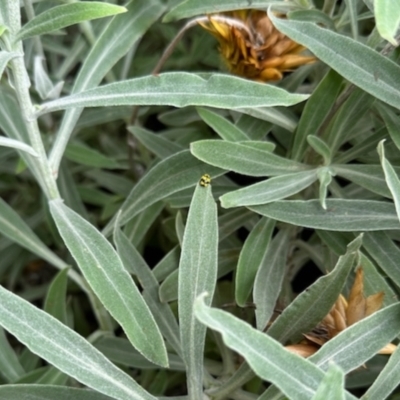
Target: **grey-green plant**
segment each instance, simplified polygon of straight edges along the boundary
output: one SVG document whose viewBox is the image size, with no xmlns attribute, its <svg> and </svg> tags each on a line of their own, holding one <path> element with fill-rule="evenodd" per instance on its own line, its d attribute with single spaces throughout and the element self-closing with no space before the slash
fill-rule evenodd
<svg viewBox="0 0 400 400">
<path fill-rule="evenodd" d="M 376 355 L 383 347 L 400 336 L 400 179 L 400 89 L 399 42 L 400 10 L 399 1 L 373 0 L 172 0 L 92 1 L 0 0 L 0 398 L 8 400 L 35 399 L 121 400 L 142 399 L 222 400 L 395 399 L 399 394 L 399 349 L 391 355 Z M 229 74 L 220 60 L 216 40 L 193 22 L 158 74 L 151 73 L 184 19 L 243 9 L 263 9 L 276 28 L 315 55 L 317 61 L 286 74 L 280 82 L 256 82 Z M 306 358 L 291 351 L 317 328 L 342 294 L 348 297 L 357 266 L 363 268 L 365 296 L 384 292 L 383 308 L 343 330 Z M 310 276 L 313 280 L 297 290 L 296 279 Z"/>
</svg>

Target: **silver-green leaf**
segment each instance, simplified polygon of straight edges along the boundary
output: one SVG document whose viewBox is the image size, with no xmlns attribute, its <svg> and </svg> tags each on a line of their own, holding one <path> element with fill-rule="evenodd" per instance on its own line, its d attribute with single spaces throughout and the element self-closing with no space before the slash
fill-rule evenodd
<svg viewBox="0 0 400 400">
<path fill-rule="evenodd" d="M 303 45 L 313 52 L 320 60 L 324 62 L 354 84 L 382 101 L 400 109 L 400 84 L 398 77 L 400 74 L 400 67 L 394 62 L 363 44 L 352 39 L 321 27 L 313 23 L 296 21 L 284 20 L 273 15 L 270 11 L 269 16 L 277 28 L 282 32 L 297 42 Z"/>
<path fill-rule="evenodd" d="M 263 205 L 248 207 L 252 210 L 262 215 L 295 225 L 319 229 L 323 229 L 337 231 L 372 231 L 390 229 L 400 229 L 400 225 L 394 205 L 388 202 L 367 200 L 326 199 L 326 209 L 322 208 L 319 200 L 285 200 Z"/>
<path fill-rule="evenodd" d="M 183 107 L 191 105 L 236 109 L 246 106 L 258 107 L 279 105 L 284 106 L 296 104 L 307 99 L 309 95 L 291 94 L 279 87 L 255 82 L 232 76 L 220 74 L 214 74 L 207 78 L 192 73 L 180 72 L 162 73 L 157 76 L 147 76 L 114 83 L 91 89 L 49 102 L 42 105 L 36 116 L 59 110 L 80 107 L 104 107 L 126 105 L 169 105 L 177 107 Z"/>
<path fill-rule="evenodd" d="M 208 164 L 245 175 L 256 176 L 270 176 L 287 174 L 301 171 L 310 168 L 305 165 L 296 162 L 276 155 L 271 152 L 244 145 L 244 143 L 230 142 L 219 140 L 201 140 L 191 144 L 191 151 L 194 156 Z"/>
<path fill-rule="evenodd" d="M 266 9 L 271 4 L 276 4 L 278 0 L 251 0 L 253 1 L 245 0 L 220 0 L 217 2 L 214 0 L 205 0 L 201 1 L 195 0 L 187 0 L 181 2 L 165 15 L 163 21 L 168 22 L 179 19 L 186 18 L 202 14 L 209 14 L 214 13 L 252 8 L 257 9 Z"/>
<path fill-rule="evenodd" d="M 121 13 L 126 12 L 126 8 L 115 5 L 101 2 L 89 1 L 81 1 L 81 2 L 66 4 L 53 7 L 37 16 L 26 23 L 18 33 L 15 40 L 22 40 L 33 36 L 46 34 L 66 27 L 77 23 L 98 18 L 101 18 Z"/>
<path fill-rule="evenodd" d="M 0 324 L 33 352 L 52 364 L 60 370 L 87 386 L 94 389 L 115 399 L 124 400 L 154 400 L 156 399 L 138 385 L 132 378 L 115 366 L 86 340 L 80 335 L 67 327 L 56 319 L 0 286 Z"/>
<path fill-rule="evenodd" d="M 287 397 L 298 400 L 308 400 L 314 396 L 324 376 L 323 371 L 308 361 L 284 349 L 282 345 L 264 333 L 253 328 L 247 323 L 224 311 L 206 306 L 202 296 L 195 301 L 195 316 L 203 323 L 209 327 L 221 333 L 227 346 L 241 354 L 260 377 L 278 386 Z"/>
<path fill-rule="evenodd" d="M 180 332 L 183 357 L 187 367 L 187 381 L 189 397 L 194 400 L 203 399 L 203 363 L 206 327 L 195 319 L 193 308 L 194 302 L 197 296 L 205 291 L 211 294 L 206 301 L 210 305 L 217 280 L 218 240 L 217 207 L 211 193 L 211 186 L 202 187 L 199 183 L 196 187 L 190 207 L 183 238 L 182 249 L 179 267 L 178 300 Z"/>
<path fill-rule="evenodd" d="M 400 3 L 395 1 L 390 2 L 386 0 L 374 0 L 374 7 L 376 22 L 376 24 L 378 31 L 382 37 L 390 42 L 394 46 L 398 46 L 398 40 L 396 40 L 395 35 L 398 30 L 400 23 Z"/>
<path fill-rule="evenodd" d="M 104 236 L 92 225 L 66 206 L 61 199 L 50 201 L 50 210 L 59 231 L 66 244 L 92 289 L 109 312 L 122 326 L 129 339 L 136 349 L 152 362 L 164 366 L 168 364 L 165 346 L 160 332 L 151 313 L 131 277 L 124 267 L 120 258 L 114 249 Z"/>
<path fill-rule="evenodd" d="M 220 197 L 222 207 L 227 208 L 242 206 L 248 206 L 265 204 L 284 199 L 285 198 L 297 193 L 309 186 L 317 180 L 317 170 L 311 170 L 290 174 L 282 175 L 257 183 L 235 191 L 229 192 Z"/>
</svg>

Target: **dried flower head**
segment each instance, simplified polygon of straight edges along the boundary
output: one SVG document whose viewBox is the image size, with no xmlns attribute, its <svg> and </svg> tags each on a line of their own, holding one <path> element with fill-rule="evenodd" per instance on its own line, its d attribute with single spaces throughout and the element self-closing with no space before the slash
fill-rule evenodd
<svg viewBox="0 0 400 400">
<path fill-rule="evenodd" d="M 265 12 L 257 10 L 241 10 L 209 16 L 207 21 L 200 21 L 200 25 L 211 33 L 218 39 L 222 56 L 231 73 L 261 82 L 281 80 L 284 72 L 291 71 L 297 67 L 314 62 L 316 58 L 299 54 L 306 48 L 287 37 L 276 29 Z"/>
<path fill-rule="evenodd" d="M 367 297 L 364 296 L 363 273 L 362 267 L 357 269 L 354 283 L 347 300 L 341 294 L 328 314 L 314 330 L 309 333 L 304 335 L 304 340 L 298 344 L 286 346 L 289 350 L 304 357 L 308 357 L 314 353 L 325 343 L 350 326 L 377 311 L 381 308 L 383 301 L 384 293 L 380 292 Z M 394 344 L 388 344 L 378 352 L 381 354 L 392 354 L 396 348 Z"/>
</svg>

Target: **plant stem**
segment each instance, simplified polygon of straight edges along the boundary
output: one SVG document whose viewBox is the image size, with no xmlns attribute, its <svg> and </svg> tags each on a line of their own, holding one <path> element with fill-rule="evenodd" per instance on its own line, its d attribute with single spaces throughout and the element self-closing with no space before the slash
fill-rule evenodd
<svg viewBox="0 0 400 400">
<path fill-rule="evenodd" d="M 21 110 L 21 113 L 26 125 L 31 145 L 38 155 L 37 161 L 43 180 L 44 187 L 42 187 L 48 199 L 55 199 L 60 197 L 56 182 L 50 168 L 44 146 L 41 137 L 37 121 L 32 119 L 33 110 L 34 108 L 32 104 L 29 92 L 30 81 L 25 66 L 22 56 L 11 60 L 11 65 L 13 73 L 13 83 Z M 20 44 L 21 49 L 17 49 L 22 52 L 22 47 Z"/>
<path fill-rule="evenodd" d="M 10 61 L 11 68 L 13 76 L 13 83 L 21 111 L 22 116 L 26 126 L 31 146 L 35 150 L 38 155 L 36 162 L 41 175 L 41 185 L 44 192 L 48 199 L 54 199 L 60 197 L 56 182 L 50 168 L 45 150 L 40 133 L 37 121 L 32 118 L 34 108 L 30 97 L 29 88 L 31 85 L 24 61 L 23 57 L 17 57 Z M 7 8 L 8 26 L 13 37 L 19 30 L 21 26 L 21 19 L 19 2 L 13 1 L 7 1 Z M 23 50 L 22 41 L 13 42 L 11 50 L 23 55 Z"/>
</svg>

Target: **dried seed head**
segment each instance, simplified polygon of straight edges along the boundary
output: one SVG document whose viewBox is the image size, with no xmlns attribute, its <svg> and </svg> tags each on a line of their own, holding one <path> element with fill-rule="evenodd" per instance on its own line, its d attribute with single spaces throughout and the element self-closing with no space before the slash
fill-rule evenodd
<svg viewBox="0 0 400 400">
<path fill-rule="evenodd" d="M 364 295 L 363 274 L 362 267 L 357 269 L 354 282 L 347 300 L 341 294 L 328 314 L 317 327 L 307 334 L 303 335 L 305 339 L 300 343 L 296 345 L 285 346 L 291 351 L 306 357 L 316 351 L 325 343 L 350 326 L 382 308 L 384 293 L 380 292 L 366 298 Z M 397 347 L 392 344 L 388 344 L 377 353 L 382 354 L 392 354 Z"/>
<path fill-rule="evenodd" d="M 285 72 L 290 71 L 302 65 L 311 63 L 315 61 L 315 57 L 300 54 L 305 48 L 287 37 L 276 29 L 264 11 L 255 10 L 241 10 L 215 15 L 210 15 L 207 22 L 199 22 L 202 27 L 210 32 L 218 39 L 222 56 L 231 72 L 237 75 L 262 82 L 280 80 Z"/>
</svg>

